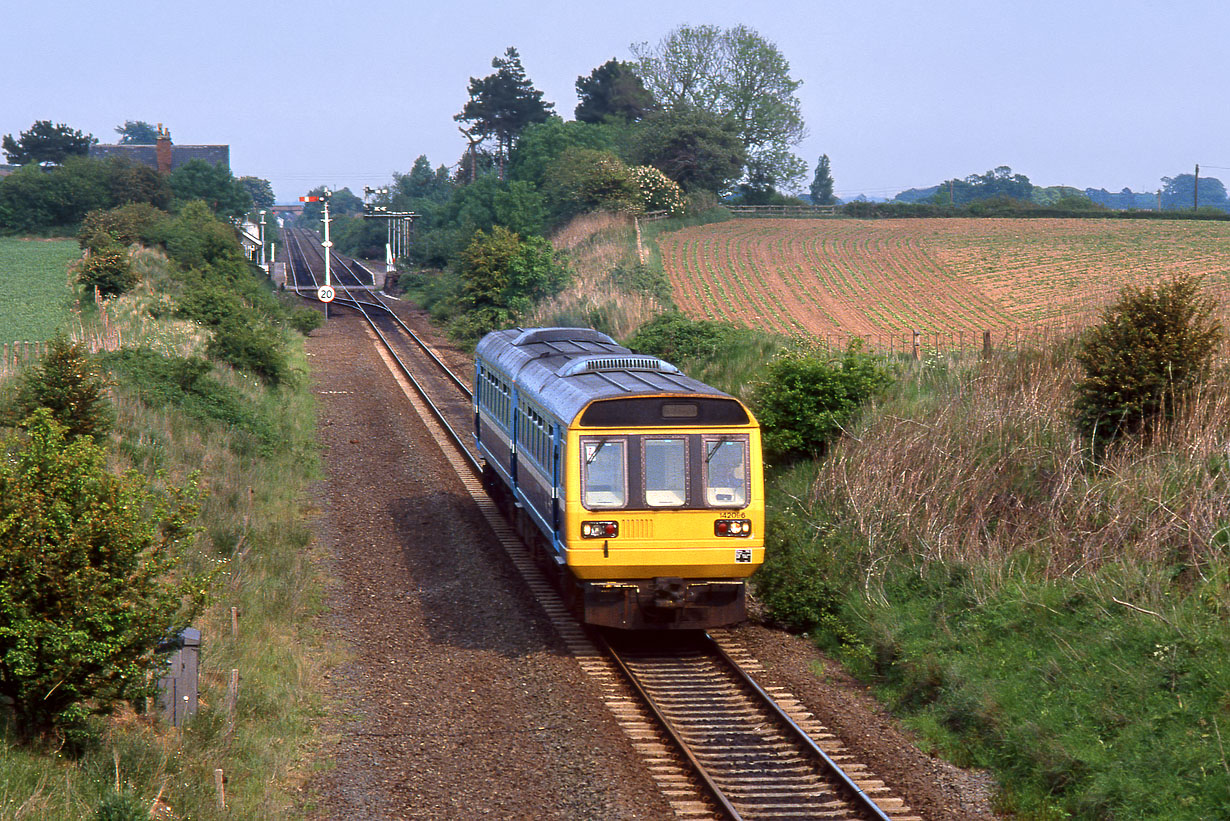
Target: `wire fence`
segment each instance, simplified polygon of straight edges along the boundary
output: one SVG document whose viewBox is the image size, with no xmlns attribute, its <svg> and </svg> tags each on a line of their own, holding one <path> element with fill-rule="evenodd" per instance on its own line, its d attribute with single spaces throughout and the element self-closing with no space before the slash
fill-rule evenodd
<svg viewBox="0 0 1230 821">
<path fill-rule="evenodd" d="M 729 205 L 725 206 L 732 216 L 741 217 L 802 217 L 807 218 L 827 216 L 836 216 L 836 205 L 784 204 L 780 205 Z"/>
<path fill-rule="evenodd" d="M 95 302 L 99 308 L 99 325 L 88 328 L 79 323 L 68 335 L 71 342 L 81 344 L 91 355 L 103 350 L 116 352 L 122 345 L 121 329 L 112 323 L 107 307 L 107 303 L 95 288 Z M 0 343 L 0 378 L 4 378 L 20 371 L 46 355 L 48 342 L 41 341 L 15 341 Z"/>
<path fill-rule="evenodd" d="M 1074 339 L 1099 322 L 1096 317 L 1083 317 L 1079 319 L 1047 324 L 1011 326 L 983 330 L 931 331 L 910 330 L 899 332 L 863 334 L 825 333 L 812 335 L 813 344 L 827 352 L 841 352 L 856 344 L 868 352 L 892 357 L 919 360 L 937 356 L 959 358 L 973 355 L 988 357 L 998 354 L 1048 348 L 1063 341 Z M 1230 360 L 1230 335 L 1225 335 L 1221 342 L 1220 355 Z M 1230 329 L 1230 316 L 1222 319 L 1223 328 Z"/>
</svg>

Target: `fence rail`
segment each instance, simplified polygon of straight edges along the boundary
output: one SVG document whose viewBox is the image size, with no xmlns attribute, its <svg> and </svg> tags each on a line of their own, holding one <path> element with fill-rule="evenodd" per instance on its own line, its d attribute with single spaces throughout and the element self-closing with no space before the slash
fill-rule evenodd
<svg viewBox="0 0 1230 821">
<path fill-rule="evenodd" d="M 726 207 L 732 216 L 741 217 L 810 217 L 835 216 L 837 205 L 732 205 Z"/>
<path fill-rule="evenodd" d="M 0 344 L 0 378 L 8 376 L 41 359 L 46 354 L 47 346 L 46 341 L 16 341 Z M 121 347 L 122 342 L 119 328 L 111 327 L 104 331 L 92 331 L 81 329 L 70 335 L 70 340 L 82 344 L 89 353 L 96 353 L 102 350 L 115 351 Z"/>
<path fill-rule="evenodd" d="M 932 331 L 910 331 L 863 334 L 821 333 L 809 335 L 817 347 L 827 351 L 843 351 L 856 341 L 868 352 L 889 356 L 919 359 L 936 356 L 980 355 L 986 357 L 999 353 L 1043 348 L 1065 339 L 1069 339 L 1092 327 L 1094 322 L 1062 323 L 1046 325 L 1012 326 L 980 331 L 966 330 L 940 332 Z M 1230 336 L 1222 341 L 1220 355 L 1230 359 Z"/>
</svg>

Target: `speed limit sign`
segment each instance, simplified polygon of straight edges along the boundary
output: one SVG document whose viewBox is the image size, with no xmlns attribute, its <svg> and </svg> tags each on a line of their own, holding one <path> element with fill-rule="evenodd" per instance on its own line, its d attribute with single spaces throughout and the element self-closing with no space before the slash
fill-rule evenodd
<svg viewBox="0 0 1230 821">
<path fill-rule="evenodd" d="M 331 286 L 321 286 L 318 291 L 318 300 L 324 303 L 330 303 L 335 297 L 335 289 Z"/>
</svg>

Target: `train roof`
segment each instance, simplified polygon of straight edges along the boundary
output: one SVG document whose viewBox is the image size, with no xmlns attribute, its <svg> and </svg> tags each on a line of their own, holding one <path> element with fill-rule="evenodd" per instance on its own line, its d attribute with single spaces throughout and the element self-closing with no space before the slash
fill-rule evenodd
<svg viewBox="0 0 1230 821">
<path fill-rule="evenodd" d="M 508 375 L 521 391 L 532 394 L 547 412 L 570 424 L 589 403 L 597 399 L 625 398 L 660 395 L 729 397 L 729 395 L 682 373 L 676 366 L 655 357 L 636 354 L 604 334 L 591 329 L 553 327 L 496 331 L 486 335 L 477 346 L 476 356 Z"/>
</svg>

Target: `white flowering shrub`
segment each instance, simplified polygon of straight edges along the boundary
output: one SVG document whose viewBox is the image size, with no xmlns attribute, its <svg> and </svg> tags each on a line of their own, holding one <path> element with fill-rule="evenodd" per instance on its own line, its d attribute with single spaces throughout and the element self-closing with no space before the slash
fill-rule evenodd
<svg viewBox="0 0 1230 821">
<path fill-rule="evenodd" d="M 686 211 L 687 200 L 680 186 L 658 169 L 651 166 L 638 166 L 630 169 L 641 198 L 641 209 L 646 212 L 657 211 L 665 211 L 674 216 L 681 215 Z"/>
</svg>

